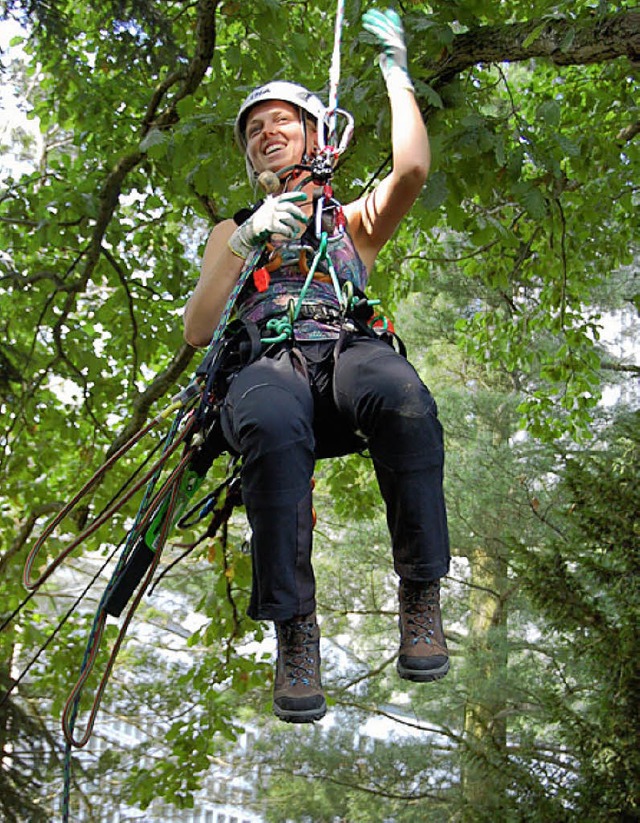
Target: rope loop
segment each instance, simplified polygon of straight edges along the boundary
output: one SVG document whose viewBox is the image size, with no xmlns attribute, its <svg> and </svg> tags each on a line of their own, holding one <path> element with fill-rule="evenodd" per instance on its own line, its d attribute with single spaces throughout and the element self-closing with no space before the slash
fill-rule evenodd
<svg viewBox="0 0 640 823">
<path fill-rule="evenodd" d="M 270 344 L 283 342 L 293 336 L 293 326 L 288 317 L 284 318 L 280 318 L 273 318 L 269 320 L 266 325 L 267 332 L 273 332 L 275 336 L 267 337 L 261 339 L 262 343 Z"/>
<path fill-rule="evenodd" d="M 356 301 L 358 298 L 354 296 L 354 287 L 352 281 L 345 281 L 342 286 L 341 302 L 346 305 L 350 308 L 354 308 L 353 307 L 354 298 Z"/>
</svg>

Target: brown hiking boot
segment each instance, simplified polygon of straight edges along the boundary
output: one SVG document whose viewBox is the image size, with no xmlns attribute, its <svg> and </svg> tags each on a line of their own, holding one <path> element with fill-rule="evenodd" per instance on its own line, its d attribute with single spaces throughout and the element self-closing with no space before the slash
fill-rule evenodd
<svg viewBox="0 0 640 823">
<path fill-rule="evenodd" d="M 449 658 L 442 625 L 440 606 L 440 581 L 421 582 L 402 580 L 399 587 L 399 599 L 400 609 L 399 622 L 401 637 L 397 668 L 400 678 L 422 682 L 432 681 L 444 677 L 449 669 Z"/>
<path fill-rule="evenodd" d="M 320 632 L 314 613 L 306 617 L 297 617 L 275 624 L 278 646 L 273 704 L 274 714 L 285 722 L 304 723 L 320 720 L 326 714 L 326 704 L 322 689 L 320 673 Z"/>
</svg>

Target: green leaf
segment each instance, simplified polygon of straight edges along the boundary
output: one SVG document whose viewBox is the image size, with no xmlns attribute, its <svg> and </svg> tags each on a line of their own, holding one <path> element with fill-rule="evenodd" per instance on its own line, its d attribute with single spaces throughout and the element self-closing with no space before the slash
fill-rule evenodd
<svg viewBox="0 0 640 823">
<path fill-rule="evenodd" d="M 444 106 L 442 99 L 438 93 L 428 84 L 416 78 L 415 83 L 416 91 L 419 97 L 425 98 L 429 105 L 430 105 L 441 110 Z"/>
<path fill-rule="evenodd" d="M 538 188 L 524 181 L 513 186 L 513 190 L 517 200 L 526 210 L 531 217 L 537 220 L 541 220 L 546 216 L 547 210 L 546 200 Z"/>
<path fill-rule="evenodd" d="M 246 618 L 251 582 L 247 516 L 238 507 L 221 542 L 204 541 L 172 567 L 171 563 L 205 531 L 170 536 L 156 590 L 142 598 L 104 695 L 95 738 L 112 740 L 106 757 L 82 759 L 77 776 L 86 787 L 108 785 L 112 793 L 72 791 L 72 819 L 113 817 L 112 799 L 170 820 L 198 798 L 203 777 L 238 755 L 256 793 L 250 805 L 275 820 L 415 820 L 418 785 L 438 800 L 435 818 L 457 819 L 471 808 L 477 820 L 579 820 L 632 818 L 638 750 L 634 729 L 637 591 L 632 585 L 637 513 L 638 418 L 614 399 L 633 397 L 629 362 L 609 340 L 613 318 L 622 317 L 625 344 L 637 336 L 637 146 L 614 137 L 636 119 L 637 83 L 610 22 L 629 24 L 630 9 L 562 3 L 550 6 L 467 1 L 455 4 L 400 3 L 419 103 L 427 114 L 434 161 L 425 187 L 378 256 L 367 292 L 388 305 L 414 365 L 433 393 L 446 434 L 446 478 L 453 563 L 441 595 L 456 662 L 434 698 L 394 676 L 396 588 L 385 509 L 371 458 L 356 454 L 316 464 L 314 559 L 324 645 L 345 651 L 323 669 L 331 716 L 323 727 L 286 729 L 271 721 L 273 629 Z M 231 130 L 238 107 L 249 90 L 273 78 L 297 80 L 327 99 L 336 2 L 174 3 L 157 0 L 97 5 L 77 2 L 5 3 L 25 20 L 24 52 L 4 53 L 4 90 L 27 115 L 26 126 L 3 131 L 4 182 L 0 199 L 0 601 L 3 621 L 26 600 L 21 578 L 25 556 L 54 510 L 99 468 L 128 426 L 144 426 L 193 375 L 196 360 L 182 359 L 182 310 L 194 287 L 210 227 L 254 200 Z M 5 685 L 49 644 L 3 709 L 4 758 L 0 818 L 48 822 L 59 817 L 60 759 L 34 707 L 50 706 L 54 724 L 78 673 L 103 581 L 99 579 L 64 623 L 59 622 L 135 519 L 142 489 L 26 602 L 0 633 L 0 674 Z M 376 59 L 380 45 L 360 36 L 363 3 L 347 4 L 341 51 L 340 102 L 355 117 L 356 131 L 330 182 L 345 205 L 369 190 L 389 154 L 390 110 Z M 168 419 L 113 465 L 87 499 L 92 517 L 150 467 L 170 426 Z M 150 736 L 139 748 L 122 752 L 108 726 L 112 719 L 151 724 Z M 512 60 L 525 38 L 535 52 L 545 24 L 563 59 Z M 61 525 L 42 553 L 55 559 L 79 532 L 82 511 Z M 367 739 L 362 718 L 375 706 L 385 706 L 385 739 Z M 467 46 L 481 35 L 494 50 L 487 64 L 466 65 Z M 121 621 L 110 620 L 95 672 L 99 678 Z M 600 38 L 600 62 L 585 65 L 574 47 Z M 211 492 L 226 476 L 225 460 L 213 465 L 205 482 Z M 261 732 L 253 750 L 238 745 L 243 724 Z M 570 759 L 541 756 L 540 740 L 550 752 L 570 752 Z M 98 684 L 89 680 L 80 718 Z M 181 459 L 178 448 L 160 482 Z M 629 414 L 628 428 L 610 423 Z M 147 404 L 149 386 L 161 393 Z"/>
<path fill-rule="evenodd" d="M 560 51 L 564 53 L 569 52 L 575 42 L 576 32 L 577 34 L 576 27 L 572 26 L 568 28 L 566 33 L 560 44 Z"/>
<path fill-rule="evenodd" d="M 545 29 L 548 23 L 544 22 L 536 26 L 531 32 L 524 40 L 522 44 L 522 48 L 526 49 L 534 43 L 539 37 Z"/>
<path fill-rule="evenodd" d="M 555 139 L 565 156 L 572 157 L 580 157 L 581 151 L 579 143 L 571 139 L 560 133 L 555 135 Z"/>
<path fill-rule="evenodd" d="M 555 100 L 546 100 L 536 109 L 536 117 L 551 125 L 556 126 L 560 123 L 561 113 L 561 109 L 559 103 Z"/>
<path fill-rule="evenodd" d="M 449 193 L 446 173 L 442 171 L 434 171 L 428 178 L 421 196 L 420 201 L 425 208 L 432 211 L 437 209 L 447 200 Z"/>
<path fill-rule="evenodd" d="M 196 103 L 193 95 L 188 95 L 177 102 L 176 108 L 180 117 L 185 118 L 192 116 L 196 108 Z"/>
<path fill-rule="evenodd" d="M 150 149 L 156 149 L 155 157 L 162 157 L 166 152 L 166 135 L 160 130 L 156 128 L 151 128 L 140 142 L 140 147 L 141 151 L 149 152 Z"/>
</svg>

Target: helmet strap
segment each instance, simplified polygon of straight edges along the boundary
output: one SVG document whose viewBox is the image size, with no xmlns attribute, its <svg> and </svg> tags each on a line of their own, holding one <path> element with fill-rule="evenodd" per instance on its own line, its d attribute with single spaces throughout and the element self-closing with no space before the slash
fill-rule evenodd
<svg viewBox="0 0 640 823">
<path fill-rule="evenodd" d="M 307 114 L 301 107 L 300 109 L 302 130 L 303 134 L 304 147 L 301 159 L 301 165 L 310 165 L 313 159 L 313 154 L 308 149 L 308 143 L 309 131 L 307 123 Z"/>
</svg>

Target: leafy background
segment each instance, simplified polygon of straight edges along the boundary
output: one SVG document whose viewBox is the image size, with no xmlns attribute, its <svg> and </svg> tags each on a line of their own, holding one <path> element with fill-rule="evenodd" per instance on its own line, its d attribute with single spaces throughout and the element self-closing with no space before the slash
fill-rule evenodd
<svg viewBox="0 0 640 823">
<path fill-rule="evenodd" d="M 316 552 L 331 720 L 309 730 L 274 727 L 268 712 L 270 681 L 269 629 L 244 617 L 250 574 L 242 510 L 236 512 L 224 541 L 208 542 L 174 568 L 142 606 L 109 688 L 106 711 L 132 722 L 160 722 L 165 732 L 146 764 L 126 751 L 86 761 L 75 772 L 74 803 L 96 815 L 109 798 L 91 789 L 90 777 L 109 781 L 114 797 L 144 807 L 159 795 L 178 807 L 193 805 L 199 782 L 246 722 L 264 732 L 242 768 L 263 778 L 255 803 L 268 820 L 416 820 L 427 805 L 432 820 L 631 820 L 637 813 L 637 577 L 638 511 L 637 328 L 638 146 L 637 63 L 640 46 L 640 15 L 631 3 L 455 1 L 438 6 L 408 1 L 397 6 L 406 28 L 412 74 L 431 137 L 435 161 L 422 197 L 377 262 L 370 289 L 393 317 L 438 402 L 447 433 L 447 489 L 455 563 L 445 591 L 445 620 L 454 663 L 450 677 L 423 690 L 395 679 L 395 586 L 380 501 L 369 462 L 358 455 L 318 466 Z M 43 525 L 89 474 L 187 382 L 200 356 L 182 342 L 181 310 L 197 278 L 199 257 L 211 226 L 254 198 L 230 129 L 239 102 L 250 88 L 274 77 L 299 81 L 326 97 L 336 5 L 319 0 L 86 2 L 4 0 L 2 17 L 23 23 L 22 59 L 3 53 L 3 79 L 40 131 L 4 127 L 0 202 L 0 404 L 2 681 L 10 685 L 52 634 L 56 634 L 1 707 L 2 807 L 6 819 L 50 820 L 56 813 L 61 775 L 59 713 L 76 676 L 101 583 L 62 621 L 86 581 L 117 544 L 135 508 L 134 502 L 12 617 L 26 597 L 20 580 L 26 554 Z M 355 115 L 357 130 L 334 182 L 339 199 L 348 202 L 383 174 L 389 160 L 389 114 L 373 45 L 358 23 L 368 3 L 348 2 L 343 33 L 340 104 Z M 114 468 L 90 502 L 96 513 L 163 435 L 160 431 Z M 66 546 L 86 513 L 79 511 L 47 546 L 51 557 Z M 388 717 L 394 735 L 379 740 L 361 733 L 368 720 Z M 212 470 L 212 484 L 227 471 L 222 463 Z"/>
</svg>

